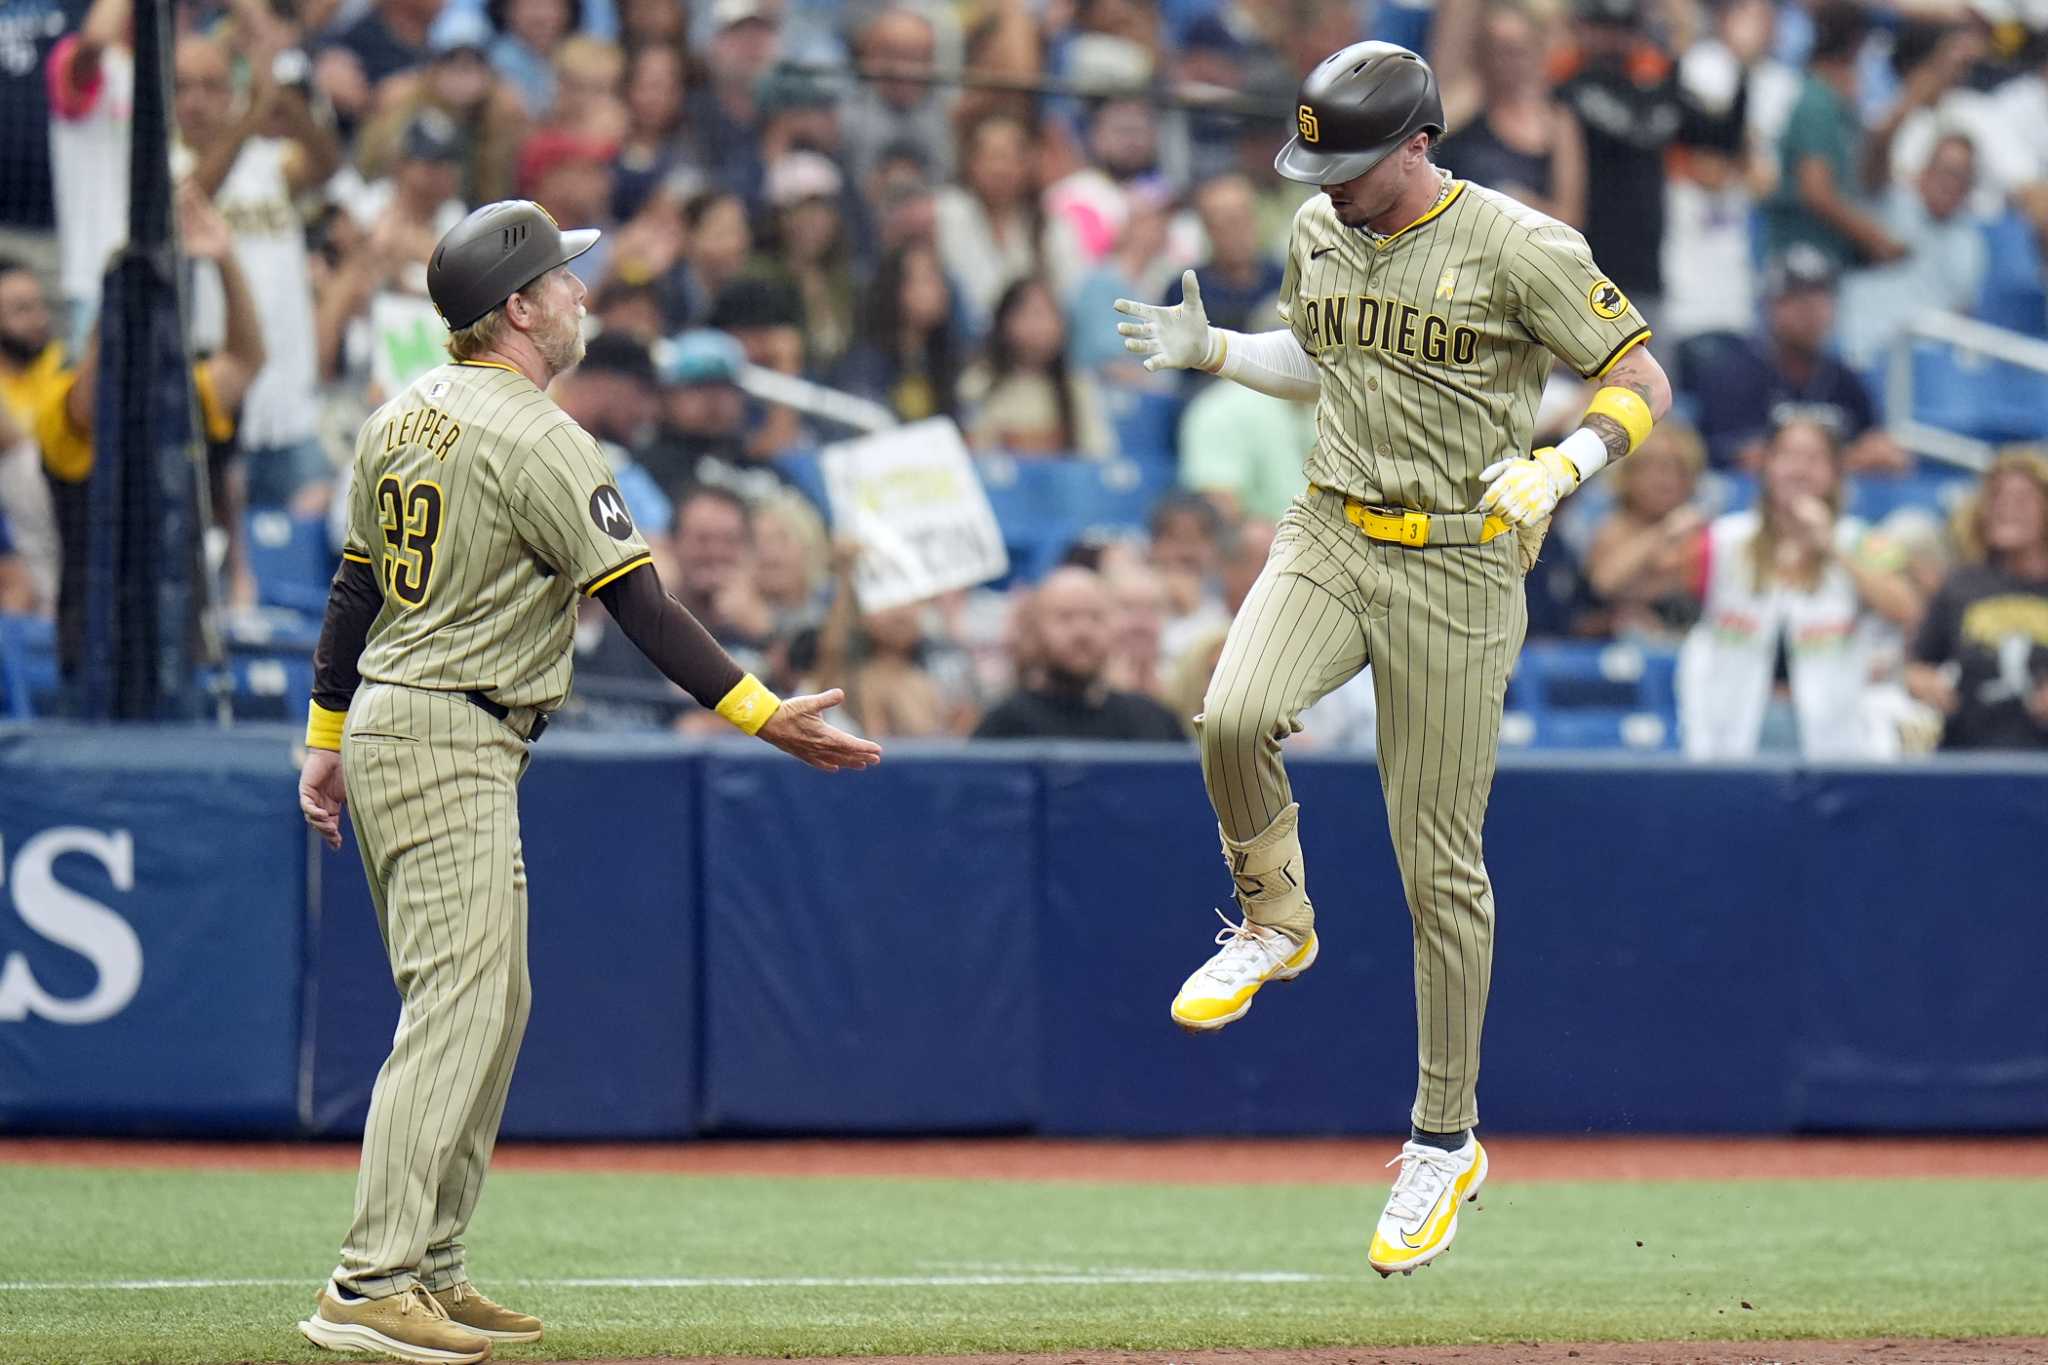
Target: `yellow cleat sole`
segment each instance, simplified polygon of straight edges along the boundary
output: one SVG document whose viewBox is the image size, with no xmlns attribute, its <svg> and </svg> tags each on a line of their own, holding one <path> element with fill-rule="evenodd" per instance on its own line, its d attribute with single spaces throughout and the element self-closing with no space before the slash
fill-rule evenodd
<svg viewBox="0 0 2048 1365">
<path fill-rule="evenodd" d="M 1412 1275 L 1415 1270 L 1428 1266 L 1449 1248 L 1456 1235 L 1459 1214 L 1454 1213 L 1443 1238 L 1434 1246 L 1412 1257 L 1396 1262 L 1382 1263 L 1369 1257 L 1369 1264 L 1384 1280 L 1397 1272 L 1406 1275 Z M 1490 1166 L 1482 1144 L 1477 1162 L 1475 1176 L 1460 1203 L 1473 1205 L 1476 1210 L 1484 1208 L 1478 1202 Z"/>
<path fill-rule="evenodd" d="M 1170 1009 L 1170 1017 L 1175 1024 L 1185 1031 L 1196 1034 L 1214 1032 L 1246 1015 L 1261 988 L 1267 984 L 1291 982 L 1313 965 L 1319 954 L 1319 937 L 1312 933 L 1303 950 L 1298 950 L 1299 960 L 1282 967 L 1252 989 L 1235 1009 L 1225 1014 L 1205 1018 L 1185 1015 L 1180 1011 L 1178 999 Z"/>
</svg>

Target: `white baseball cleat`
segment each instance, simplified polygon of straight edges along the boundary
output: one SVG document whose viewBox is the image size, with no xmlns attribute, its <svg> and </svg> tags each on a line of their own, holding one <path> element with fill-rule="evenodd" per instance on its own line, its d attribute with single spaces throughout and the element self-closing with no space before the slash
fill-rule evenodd
<svg viewBox="0 0 2048 1365">
<path fill-rule="evenodd" d="M 1299 942 L 1283 931 L 1250 922 L 1233 923 L 1219 910 L 1226 927 L 1215 938 L 1221 949 L 1185 980 L 1170 1009 L 1173 1022 L 1190 1031 L 1214 1031 L 1246 1015 L 1258 990 L 1269 981 L 1290 981 L 1314 964 L 1319 951 L 1318 938 L 1312 930 L 1304 942 Z"/>
<path fill-rule="evenodd" d="M 1398 1271 L 1409 1275 L 1447 1249 L 1456 1233 L 1459 1210 L 1464 1202 L 1476 1200 L 1488 1171 L 1487 1155 L 1475 1136 L 1469 1136 L 1461 1150 L 1451 1152 L 1409 1141 L 1392 1164 L 1402 1167 L 1370 1244 L 1369 1262 L 1384 1278 Z"/>
</svg>

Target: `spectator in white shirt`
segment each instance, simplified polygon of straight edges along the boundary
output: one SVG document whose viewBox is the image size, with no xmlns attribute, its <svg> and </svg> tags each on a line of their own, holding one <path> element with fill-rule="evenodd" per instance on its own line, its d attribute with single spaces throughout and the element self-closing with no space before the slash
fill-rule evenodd
<svg viewBox="0 0 2048 1365">
<path fill-rule="evenodd" d="M 313 117 L 302 88 L 278 80 L 293 75 L 290 56 L 259 49 L 249 53 L 251 80 L 240 110 L 236 106 L 228 51 L 212 39 L 190 35 L 180 40 L 175 51 L 175 106 L 180 144 L 173 152 L 173 169 L 212 199 L 234 235 L 236 257 L 261 287 L 254 296 L 268 358 L 245 398 L 239 425 L 251 506 L 283 505 L 300 487 L 324 481 L 330 464 L 317 439 L 315 391 L 318 383 L 313 300 L 303 228 L 294 198 L 326 182 L 341 162 L 340 146 L 332 130 Z M 192 323 L 195 342 L 211 350 L 225 331 L 225 307 L 217 274 L 208 268 L 195 276 Z"/>
<path fill-rule="evenodd" d="M 1865 368 L 1882 360 L 1889 347 L 1915 315 L 1931 311 L 1969 312 L 1979 300 L 1988 263 L 1986 242 L 1980 222 L 1968 209 L 1976 179 L 1976 151 L 1970 137 L 1953 131 L 1940 138 L 1914 182 L 1891 185 L 1879 214 L 1896 239 L 1909 245 L 1909 254 L 1897 262 L 1849 272 L 1844 278 L 1839 303 L 1838 339 L 1843 356 L 1853 365 Z"/>
<path fill-rule="evenodd" d="M 1080 251 L 1065 220 L 1046 215 L 1039 201 L 1035 140 L 1025 124 L 1005 112 L 990 112 L 969 127 L 962 139 L 963 182 L 940 190 L 936 208 L 936 233 L 943 266 L 959 288 L 975 334 L 986 330 L 999 299 L 1011 284 L 1031 276 L 1047 280 L 1059 300 L 1067 298 L 1080 262 Z"/>
<path fill-rule="evenodd" d="M 1720 517 L 1708 527 L 1703 614 L 1681 648 L 1677 680 L 1681 730 L 1687 755 L 1697 758 L 1741 758 L 1764 752 L 1795 752 L 1810 758 L 1873 757 L 1887 753 L 1886 726 L 1868 705 L 1877 618 L 1908 627 L 1919 617 L 1920 599 L 1903 577 L 1865 554 L 1866 526 L 1842 514 L 1844 464 L 1842 449 L 1831 430 L 1817 423 L 1797 419 L 1778 428 L 1763 455 L 1757 508 Z M 1896 752 L 1896 730 L 1890 731 L 1889 750 Z"/>
<path fill-rule="evenodd" d="M 51 169 L 60 252 L 60 286 L 68 314 L 64 332 L 76 351 L 96 318 L 102 280 L 112 254 L 127 241 L 129 213 L 129 150 L 133 95 L 132 16 L 130 0 L 94 0 L 78 31 L 60 40 L 48 57 Z"/>
<path fill-rule="evenodd" d="M 1752 221 L 1758 200 L 1775 185 L 1775 162 L 1747 151 L 1705 147 L 1684 149 L 1672 157 L 1665 188 L 1666 231 L 1661 250 L 1666 293 L 1657 333 L 1659 341 L 1674 344 L 1690 336 L 1717 331 L 1744 333 L 1755 327 L 1759 281 L 1754 267 Z"/>
</svg>

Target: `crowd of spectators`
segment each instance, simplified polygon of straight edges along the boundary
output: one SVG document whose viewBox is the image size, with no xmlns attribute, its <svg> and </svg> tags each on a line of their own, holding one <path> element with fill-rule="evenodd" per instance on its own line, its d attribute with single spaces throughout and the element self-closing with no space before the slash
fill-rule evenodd
<svg viewBox="0 0 2048 1365">
<path fill-rule="evenodd" d="M 196 384 L 214 478 L 212 559 L 231 605 L 261 601 L 240 532 L 250 507 L 334 519 L 362 418 L 439 354 L 424 278 L 433 243 L 473 205 L 516 194 L 606 236 L 576 267 L 590 288 L 589 357 L 554 395 L 608 450 L 665 583 L 746 663 L 783 688 L 844 683 L 850 723 L 873 735 L 1168 737 L 1187 734 L 1226 626 L 1300 481 L 1314 409 L 1182 373 L 1148 375 L 1122 352 L 1108 304 L 1120 295 L 1174 301 L 1190 267 L 1217 326 L 1273 328 L 1288 226 L 1303 193 L 1269 167 L 1299 72 L 1347 40 L 1384 35 L 1423 49 L 1440 70 L 1448 125 L 1438 161 L 1583 229 L 1598 260 L 1653 324 L 1680 406 L 1643 449 L 1569 503 L 1531 580 L 1532 634 L 1679 647 L 1679 713 L 1690 753 L 1890 754 L 1933 746 L 2048 746 L 2048 463 L 2014 450 L 1958 502 L 1906 505 L 1875 526 L 1847 514 L 1850 487 L 1928 469 L 1886 430 L 1878 372 L 1920 313 L 1977 311 L 1994 270 L 1985 227 L 2003 217 L 2048 243 L 2048 16 L 1994 0 L 1890 8 L 1829 0 L 1438 0 L 1433 9 L 1323 0 L 194 0 L 174 6 L 173 157 Z M 133 72 L 130 0 L 0 0 L 0 611 L 60 616 L 76 600 L 101 273 L 123 239 Z M 836 537 L 787 466 L 846 430 L 750 391 L 761 369 L 862 397 L 903 421 L 951 417 L 980 454 L 1169 467 L 1176 484 L 1144 524 L 1079 537 L 1042 581 L 967 590 L 893 611 L 863 611 L 852 588 L 858 545 Z M 601 612 L 579 618 L 580 724 L 692 728 L 708 721 L 625 646 Z M 1303 742 L 1369 748 L 1374 714 L 1368 675 L 1311 711 Z M 1560 374 L 1538 415 L 1542 435 L 1577 416 L 1585 390 Z M 1169 405 L 1178 435 L 1150 440 L 1118 417 L 1136 402 Z"/>
</svg>

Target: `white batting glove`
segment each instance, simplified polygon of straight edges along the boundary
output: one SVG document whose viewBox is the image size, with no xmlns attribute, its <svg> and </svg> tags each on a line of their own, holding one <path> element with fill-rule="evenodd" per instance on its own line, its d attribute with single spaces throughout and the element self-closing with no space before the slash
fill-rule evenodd
<svg viewBox="0 0 2048 1365">
<path fill-rule="evenodd" d="M 1183 302 L 1170 308 L 1123 299 L 1115 300 L 1115 310 L 1140 320 L 1117 324 L 1127 351 L 1144 356 L 1144 369 L 1154 371 L 1169 368 L 1209 370 L 1214 362 L 1212 352 L 1214 344 L 1194 270 L 1189 269 L 1183 275 Z"/>
<path fill-rule="evenodd" d="M 1480 478 L 1489 482 L 1480 502 L 1480 511 L 1498 514 L 1516 528 L 1532 526 L 1550 516 L 1561 499 L 1579 487 L 1580 476 L 1570 460 L 1551 446 L 1535 449 L 1529 456 L 1498 461 L 1481 472 Z"/>
</svg>

